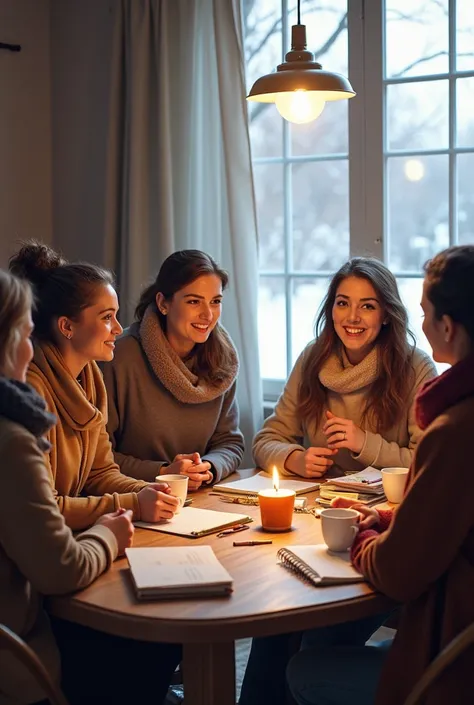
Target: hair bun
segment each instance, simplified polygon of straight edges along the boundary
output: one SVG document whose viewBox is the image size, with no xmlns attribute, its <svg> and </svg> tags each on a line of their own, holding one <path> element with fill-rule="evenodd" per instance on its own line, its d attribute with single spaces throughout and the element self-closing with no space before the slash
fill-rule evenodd
<svg viewBox="0 0 474 705">
<path fill-rule="evenodd" d="M 18 253 L 10 258 L 9 264 L 9 268 L 12 273 L 37 285 L 41 284 L 51 271 L 68 263 L 62 256 L 47 245 L 34 241 L 27 241 L 21 248 Z"/>
</svg>

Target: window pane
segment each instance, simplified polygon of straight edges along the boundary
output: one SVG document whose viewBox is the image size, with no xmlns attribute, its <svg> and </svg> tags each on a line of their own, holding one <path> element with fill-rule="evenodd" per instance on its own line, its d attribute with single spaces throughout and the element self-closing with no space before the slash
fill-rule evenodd
<svg viewBox="0 0 474 705">
<path fill-rule="evenodd" d="M 457 160 L 458 176 L 458 206 L 457 210 L 458 216 L 458 235 L 460 244 L 474 244 L 474 189 L 472 185 L 472 178 L 474 171 L 474 154 L 463 154 L 458 156 Z"/>
<path fill-rule="evenodd" d="M 315 272 L 323 270 L 333 271 L 339 268 L 349 255 L 349 208 L 348 185 L 348 160 L 335 160 L 310 163 L 293 164 L 292 171 L 293 217 L 292 249 L 294 270 Z"/>
<path fill-rule="evenodd" d="M 282 59 L 281 8 L 281 0 L 267 0 L 263 3 L 252 0 L 242 0 L 246 59 L 247 87 L 249 91 L 257 78 L 273 71 Z M 270 156 L 281 156 L 282 150 L 282 119 L 273 104 L 257 103 L 249 103 L 248 108 L 253 157 Z"/>
<path fill-rule="evenodd" d="M 283 189 L 283 166 L 279 164 L 255 164 L 254 169 L 254 175 L 259 233 L 259 265 L 261 271 L 284 271 L 284 219 L 283 210 L 284 206 Z"/>
<path fill-rule="evenodd" d="M 457 0 L 456 6 L 457 8 L 457 29 L 456 33 L 457 51 L 456 67 L 458 71 L 465 70 L 474 70 L 474 33 L 473 10 L 472 0 Z"/>
<path fill-rule="evenodd" d="M 258 333 L 259 337 L 260 368 L 262 377 L 270 379 L 286 379 L 287 375 L 286 362 L 286 322 L 285 299 L 285 287 L 283 277 L 260 277 L 259 289 Z"/>
<path fill-rule="evenodd" d="M 291 125 L 291 150 L 293 155 L 311 155 L 346 154 L 348 150 L 348 100 L 341 100 L 327 103 L 322 114 L 318 119 L 311 123 Z"/>
<path fill-rule="evenodd" d="M 448 73 L 449 21 L 448 8 L 449 0 L 386 0 L 386 77 L 415 76 L 443 73 Z"/>
<path fill-rule="evenodd" d="M 423 321 L 422 314 L 423 313 L 420 305 L 423 285 L 423 278 L 397 278 L 401 298 L 408 312 L 410 330 L 415 335 L 417 347 L 423 350 L 432 358 L 432 349 L 427 339 L 422 330 L 422 325 Z M 447 369 L 450 365 L 435 363 L 440 374 Z"/>
<path fill-rule="evenodd" d="M 449 143 L 449 120 L 448 116 L 449 96 L 449 85 L 447 80 L 439 81 L 420 82 L 387 86 L 388 145 L 390 150 L 447 148 Z"/>
<path fill-rule="evenodd" d="M 421 156 L 416 159 L 398 157 L 388 158 L 388 183 L 387 188 L 388 202 L 388 261 L 390 268 L 396 271 L 420 271 L 425 261 L 438 251 L 449 245 L 448 170 L 448 156 Z"/>
<path fill-rule="evenodd" d="M 326 278 L 299 278 L 293 280 L 292 287 L 292 298 L 291 302 L 292 310 L 292 365 L 295 363 L 297 358 L 304 348 L 314 337 L 314 325 L 316 320 L 320 305 L 327 291 L 330 281 Z"/>
<path fill-rule="evenodd" d="M 474 147 L 474 115 L 473 111 L 474 101 L 474 78 L 466 78 L 464 79 L 458 79 L 456 83 L 457 103 L 456 101 L 457 129 L 457 145 L 461 147 Z"/>
</svg>

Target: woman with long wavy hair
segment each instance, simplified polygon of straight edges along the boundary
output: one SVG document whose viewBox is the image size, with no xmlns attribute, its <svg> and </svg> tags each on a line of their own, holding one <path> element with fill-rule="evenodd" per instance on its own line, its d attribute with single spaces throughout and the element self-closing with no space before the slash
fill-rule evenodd
<svg viewBox="0 0 474 705">
<path fill-rule="evenodd" d="M 228 475 L 238 467 L 243 455 L 243 438 L 239 428 L 239 417 L 236 397 L 237 353 L 229 336 L 220 323 L 223 293 L 228 283 L 228 276 L 209 255 L 198 250 L 182 250 L 172 254 L 164 261 L 154 282 L 144 290 L 136 308 L 136 320 L 116 344 L 115 358 L 103 368 L 109 403 L 108 429 L 117 462 L 124 474 L 153 481 L 160 474 L 174 473 L 188 475 L 190 491 Z"/>
<path fill-rule="evenodd" d="M 421 431 L 415 419 L 414 399 L 419 386 L 436 375 L 434 364 L 426 354 L 416 348 L 408 328 L 407 313 L 401 301 L 395 278 L 383 263 L 375 259 L 356 257 L 344 264 L 332 279 L 316 323 L 316 336 L 299 357 L 272 415 L 255 438 L 253 447 L 256 464 L 266 469 L 277 466 L 282 473 L 314 478 L 360 470 L 369 465 L 377 468 L 393 466 L 409 467 Z M 288 657 L 288 634 L 275 637 L 254 639 L 242 689 L 240 705 L 251 705 L 266 701 L 278 705 L 285 702 L 284 672 Z M 301 649 L 333 645 L 350 646 L 362 645 L 389 615 L 376 615 L 363 620 L 304 632 Z"/>
<path fill-rule="evenodd" d="M 408 328 L 407 313 L 401 301 L 394 276 L 380 261 L 370 258 L 355 257 L 342 266 L 332 279 L 316 323 L 316 336 L 299 357 L 272 415 L 254 439 L 253 449 L 257 465 L 266 468 L 276 465 L 283 473 L 312 478 L 322 477 L 333 465 L 332 474 L 359 470 L 370 465 L 378 468 L 392 466 L 409 467 L 420 432 L 414 416 L 414 397 L 419 386 L 436 374 L 433 362 L 425 353 L 416 348 Z"/>
</svg>

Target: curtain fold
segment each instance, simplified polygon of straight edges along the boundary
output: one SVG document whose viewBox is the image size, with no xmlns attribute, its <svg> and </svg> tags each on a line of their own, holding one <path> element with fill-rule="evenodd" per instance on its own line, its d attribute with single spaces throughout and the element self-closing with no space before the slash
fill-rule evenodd
<svg viewBox="0 0 474 705">
<path fill-rule="evenodd" d="M 230 287 L 224 298 L 223 321 L 238 348 L 241 364 L 238 385 L 241 425 L 247 444 L 246 463 L 250 462 L 251 439 L 262 423 L 262 396 L 259 369 L 257 323 L 258 272 L 257 263 L 257 229 L 245 95 L 244 57 L 240 0 L 122 0 L 117 4 L 114 50 L 107 171 L 106 238 L 109 263 L 117 272 L 123 320 L 130 323 L 140 290 L 157 271 L 164 258 L 177 249 L 198 248 L 210 253 L 230 273 Z"/>
</svg>

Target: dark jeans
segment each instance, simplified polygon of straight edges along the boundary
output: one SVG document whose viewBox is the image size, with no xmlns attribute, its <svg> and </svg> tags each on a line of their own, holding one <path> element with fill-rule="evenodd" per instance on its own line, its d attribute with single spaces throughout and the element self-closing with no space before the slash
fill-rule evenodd
<svg viewBox="0 0 474 705">
<path fill-rule="evenodd" d="M 286 705 L 286 669 L 291 656 L 290 649 L 291 641 L 298 637 L 294 634 L 284 634 L 270 637 L 253 639 L 249 659 L 243 681 L 239 705 Z M 301 650 L 317 648 L 327 649 L 337 646 L 363 646 L 370 637 L 383 623 L 387 618 L 389 614 L 382 614 L 360 620 L 309 630 L 302 633 L 301 644 Z"/>
<path fill-rule="evenodd" d="M 61 655 L 62 673 L 62 688 L 71 705 L 96 705 L 108 703 L 115 705 L 131 705 L 136 702 L 142 705 L 162 705 L 164 700 L 173 674 L 182 657 L 181 645 L 164 643 L 144 642 L 114 636 L 53 617 L 51 622 Z"/>
<path fill-rule="evenodd" d="M 381 673 L 387 654 L 387 648 L 368 646 L 356 647 L 343 646 L 330 649 L 322 648 L 310 649 L 300 652 L 291 660 L 287 670 L 287 677 L 290 690 L 298 705 L 374 705 L 376 692 Z"/>
</svg>

